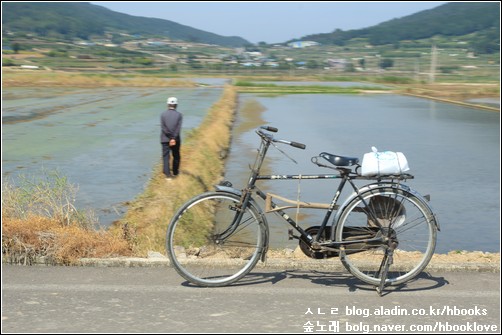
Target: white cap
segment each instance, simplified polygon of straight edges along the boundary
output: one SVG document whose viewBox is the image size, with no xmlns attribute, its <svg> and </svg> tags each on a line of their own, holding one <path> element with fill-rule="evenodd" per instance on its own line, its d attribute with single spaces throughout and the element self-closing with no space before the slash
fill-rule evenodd
<svg viewBox="0 0 502 335">
<path fill-rule="evenodd" d="M 167 100 L 167 104 L 170 105 L 177 105 L 178 103 L 177 98 L 175 97 L 169 97 Z"/>
</svg>

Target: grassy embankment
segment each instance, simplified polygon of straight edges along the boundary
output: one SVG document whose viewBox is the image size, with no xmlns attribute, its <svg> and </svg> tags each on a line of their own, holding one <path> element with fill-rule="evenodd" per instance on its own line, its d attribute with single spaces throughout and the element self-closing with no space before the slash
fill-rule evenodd
<svg viewBox="0 0 502 335">
<path fill-rule="evenodd" d="M 438 83 L 436 84 L 427 84 L 401 85 L 395 89 L 395 93 L 404 95 L 408 95 L 461 105 L 468 107 L 479 108 L 492 111 L 500 111 L 500 107 L 491 106 L 487 106 L 480 103 L 470 102 L 466 102 L 471 99 L 486 98 L 500 99 L 500 84 L 489 83 L 485 84 L 453 83 Z"/>
<path fill-rule="evenodd" d="M 211 108 L 200 126 L 191 132 L 183 142 L 181 172 L 177 179 L 166 181 L 161 171 L 161 164 L 155 167 L 154 175 L 144 193 L 131 203 L 126 214 L 120 223 L 111 228 L 111 231 L 123 231 L 125 235 L 134 240 L 135 254 L 144 256 L 150 250 L 165 251 L 165 235 L 167 226 L 176 209 L 189 199 L 197 194 L 213 189 L 213 185 L 219 182 L 224 172 L 224 159 L 230 145 L 231 130 L 237 103 L 237 94 L 235 88 L 231 86 L 226 86 L 222 96 Z"/>
<path fill-rule="evenodd" d="M 259 83 L 247 81 L 238 81 L 233 84 L 237 86 L 240 92 L 267 94 L 352 94 L 364 92 L 379 92 L 390 91 L 390 89 L 386 88 L 371 86 L 363 86 L 363 85 L 352 87 L 327 86 L 319 85 L 279 85 L 268 83 Z"/>
</svg>

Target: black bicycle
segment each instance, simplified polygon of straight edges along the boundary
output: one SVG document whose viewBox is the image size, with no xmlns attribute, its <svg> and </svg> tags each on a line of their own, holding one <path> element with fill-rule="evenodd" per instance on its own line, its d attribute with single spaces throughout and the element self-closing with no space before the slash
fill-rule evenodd
<svg viewBox="0 0 502 335">
<path fill-rule="evenodd" d="M 290 237 L 298 239 L 301 250 L 308 256 L 315 259 L 338 257 L 349 272 L 364 282 L 375 286 L 380 295 L 385 286 L 405 283 L 420 274 L 429 262 L 434 252 L 439 224 L 425 198 L 402 182 L 413 177 L 409 174 L 390 175 L 370 177 L 361 176 L 358 172 L 359 162 L 357 158 L 339 156 L 324 152 L 311 159 L 318 166 L 336 170 L 336 174 L 304 175 L 260 175 L 260 169 L 271 144 L 280 143 L 303 149 L 306 145 L 296 142 L 277 139 L 269 132 L 277 132 L 276 128 L 265 126 L 255 130 L 261 141 L 246 187 L 241 190 L 232 187 L 230 182 L 225 181 L 216 186 L 216 190 L 198 195 L 187 202 L 175 213 L 167 229 L 166 247 L 170 261 L 179 274 L 191 283 L 202 286 L 225 286 L 237 281 L 250 272 L 259 260 L 265 260 L 269 244 L 269 229 L 265 213 L 275 212 L 292 226 Z M 260 180 L 304 180 L 330 179 L 341 179 L 338 187 L 330 203 L 311 203 L 286 199 L 270 193 L 266 194 L 257 187 L 256 182 Z M 292 208 L 315 208 L 326 212 L 321 224 L 303 230 L 285 211 Z M 342 204 L 338 205 L 342 190 L 348 183 L 354 191 Z M 354 181 L 363 179 L 374 181 L 362 187 L 355 186 Z M 255 195 L 265 201 L 265 212 L 256 201 Z M 285 202 L 286 206 L 278 206 L 277 201 Z"/>
</svg>

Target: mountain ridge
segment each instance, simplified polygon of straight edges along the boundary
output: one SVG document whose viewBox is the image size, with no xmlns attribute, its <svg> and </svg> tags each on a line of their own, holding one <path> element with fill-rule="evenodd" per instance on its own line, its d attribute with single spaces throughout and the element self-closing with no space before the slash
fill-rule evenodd
<svg viewBox="0 0 502 335">
<path fill-rule="evenodd" d="M 474 33 L 479 33 L 474 37 L 473 44 L 483 51 L 490 53 L 499 49 L 500 35 L 500 4 L 496 2 L 476 2 L 462 3 L 453 2 L 406 16 L 390 20 L 371 27 L 346 31 L 338 29 L 331 33 L 311 34 L 302 38 L 325 44 L 343 45 L 349 40 L 356 38 L 366 38 L 371 45 L 394 44 L 406 40 L 416 40 L 438 36 L 463 36 Z"/>
<path fill-rule="evenodd" d="M 222 36 L 163 19 L 137 16 L 116 12 L 105 7 L 84 2 L 67 3 L 25 2 L 3 2 L 2 6 L 3 32 L 20 32 L 37 34 L 38 36 L 60 38 L 68 40 L 77 38 L 86 40 L 94 36 L 103 36 L 110 32 L 116 35 L 128 35 L 152 38 L 156 37 L 189 42 L 211 44 L 229 47 L 245 47 L 253 44 L 238 36 Z M 303 40 L 311 40 L 322 44 L 343 45 L 354 38 L 365 38 L 371 45 L 396 44 L 405 40 L 417 40 L 441 35 L 453 37 L 474 34 L 470 39 L 471 49 L 483 53 L 494 53 L 500 49 L 500 6 L 498 2 L 452 2 L 406 16 L 386 21 L 370 27 L 345 31 L 338 29 L 330 33 L 313 34 L 302 37 Z"/>
<path fill-rule="evenodd" d="M 125 33 L 132 35 L 143 35 L 151 37 L 167 37 L 174 40 L 212 44 L 233 47 L 239 47 L 250 43 L 241 37 L 233 36 L 223 36 L 186 26 L 172 21 L 156 18 L 151 18 L 129 15 L 113 11 L 104 7 L 83 2 L 75 3 L 47 3 L 43 2 L 25 3 L 13 3 L 2 3 L 3 31 L 9 30 L 15 32 L 23 31 L 34 33 L 41 36 L 58 37 L 68 39 L 76 38 L 88 39 L 92 36 L 104 36 L 106 32 Z"/>
</svg>

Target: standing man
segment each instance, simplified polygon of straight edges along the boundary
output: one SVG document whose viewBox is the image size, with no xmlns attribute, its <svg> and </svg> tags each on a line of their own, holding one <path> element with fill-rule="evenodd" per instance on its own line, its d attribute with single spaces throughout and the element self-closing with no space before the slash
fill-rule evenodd
<svg viewBox="0 0 502 335">
<path fill-rule="evenodd" d="M 180 163 L 180 152 L 181 140 L 180 135 L 182 124 L 182 114 L 177 111 L 177 106 L 178 102 L 176 97 L 169 97 L 167 100 L 168 109 L 161 114 L 161 138 L 163 162 L 163 172 L 168 180 L 178 175 Z M 173 157 L 172 174 L 170 168 L 170 156 L 171 152 Z"/>
</svg>

